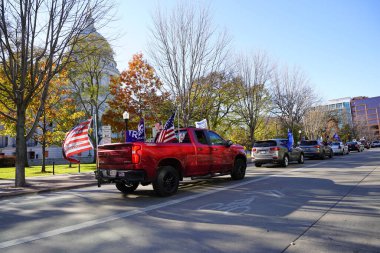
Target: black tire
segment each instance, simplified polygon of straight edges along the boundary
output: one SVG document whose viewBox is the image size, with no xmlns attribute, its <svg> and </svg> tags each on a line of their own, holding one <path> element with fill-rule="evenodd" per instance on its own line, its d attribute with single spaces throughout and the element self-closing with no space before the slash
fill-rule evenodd
<svg viewBox="0 0 380 253">
<path fill-rule="evenodd" d="M 300 156 L 298 160 L 299 165 L 300 164 L 304 164 L 304 155 L 302 154 L 300 154 Z"/>
<path fill-rule="evenodd" d="M 235 162 L 234 166 L 231 172 L 231 178 L 234 180 L 239 180 L 244 179 L 246 170 L 246 162 L 242 159 L 236 159 Z"/>
<path fill-rule="evenodd" d="M 125 182 L 117 182 L 116 184 L 116 188 L 121 192 L 126 194 L 134 192 L 137 188 L 139 184 L 139 182 L 123 183 Z"/>
<path fill-rule="evenodd" d="M 333 151 L 330 151 L 329 156 L 330 160 L 333 156 Z"/>
<path fill-rule="evenodd" d="M 256 168 L 257 167 L 261 167 L 263 165 L 260 163 L 255 163 Z"/>
<path fill-rule="evenodd" d="M 324 160 L 325 158 L 325 153 L 323 151 L 320 157 L 321 160 Z"/>
<path fill-rule="evenodd" d="M 153 181 L 153 188 L 157 195 L 164 197 L 172 195 L 176 193 L 178 189 L 179 183 L 179 176 L 178 172 L 174 167 L 170 166 L 163 166 L 158 169 L 157 176 L 156 180 Z"/>
<path fill-rule="evenodd" d="M 283 166 L 281 167 L 287 167 L 289 164 L 289 158 L 286 154 L 284 157 L 281 165 Z"/>
</svg>

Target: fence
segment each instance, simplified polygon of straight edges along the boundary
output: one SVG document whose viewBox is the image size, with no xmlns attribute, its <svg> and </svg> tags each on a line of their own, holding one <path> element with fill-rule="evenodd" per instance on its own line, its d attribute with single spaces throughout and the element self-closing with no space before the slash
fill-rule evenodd
<svg viewBox="0 0 380 253">
<path fill-rule="evenodd" d="M 70 164 L 66 159 L 46 159 L 45 168 L 45 172 L 41 172 L 42 168 L 42 159 L 36 159 L 28 160 L 29 166 L 25 168 L 25 176 L 27 177 L 40 176 L 60 174 L 69 174 L 83 172 L 87 172 L 96 170 L 96 166 L 93 162 L 91 158 L 90 159 L 84 158 L 78 159 L 82 162 L 79 164 Z M 0 170 L 0 179 L 15 179 L 15 167 L 2 167 Z"/>
</svg>

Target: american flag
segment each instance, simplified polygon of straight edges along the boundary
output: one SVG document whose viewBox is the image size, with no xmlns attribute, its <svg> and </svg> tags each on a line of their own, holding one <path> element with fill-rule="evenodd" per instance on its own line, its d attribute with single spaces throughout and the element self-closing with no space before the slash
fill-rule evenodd
<svg viewBox="0 0 380 253">
<path fill-rule="evenodd" d="M 165 124 L 163 130 L 160 132 L 158 137 L 156 141 L 158 143 L 163 143 L 172 141 L 176 139 L 176 136 L 174 130 L 174 121 L 175 115 L 176 113 L 174 112 L 173 114 L 168 120 Z"/>
<path fill-rule="evenodd" d="M 73 128 L 70 132 L 67 133 L 65 139 L 63 143 L 63 154 L 65 158 L 66 159 L 73 162 L 78 162 L 79 164 L 79 161 L 71 158 L 69 158 L 77 154 L 81 153 L 85 151 L 92 150 L 93 146 L 89 138 L 88 133 L 92 121 L 92 117 L 90 119 L 86 121 L 81 123 Z"/>
</svg>

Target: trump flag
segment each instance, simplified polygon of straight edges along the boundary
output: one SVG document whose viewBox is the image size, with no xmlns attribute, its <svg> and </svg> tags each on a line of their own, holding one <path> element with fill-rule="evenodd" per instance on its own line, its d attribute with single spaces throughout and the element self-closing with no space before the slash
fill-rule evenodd
<svg viewBox="0 0 380 253">
<path fill-rule="evenodd" d="M 132 130 L 128 130 L 126 138 L 126 142 L 144 142 L 145 140 L 145 127 L 144 120 L 145 119 L 141 118 L 138 125 L 138 130 L 136 131 Z"/>
</svg>

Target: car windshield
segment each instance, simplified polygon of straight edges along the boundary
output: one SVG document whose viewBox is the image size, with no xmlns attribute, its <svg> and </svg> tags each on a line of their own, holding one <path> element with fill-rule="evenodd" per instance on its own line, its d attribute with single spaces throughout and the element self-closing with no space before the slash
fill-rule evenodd
<svg viewBox="0 0 380 253">
<path fill-rule="evenodd" d="M 301 146 L 307 146 L 318 145 L 318 142 L 316 141 L 302 141 L 301 144 Z"/>
<path fill-rule="evenodd" d="M 347 145 L 354 145 L 356 143 L 352 142 L 347 142 Z"/>
<path fill-rule="evenodd" d="M 339 146 L 341 144 L 339 142 L 335 142 L 331 144 L 334 146 Z"/>
<path fill-rule="evenodd" d="M 276 141 L 272 140 L 268 140 L 266 141 L 258 141 L 253 144 L 254 147 L 268 147 L 275 146 L 277 145 Z"/>
</svg>

